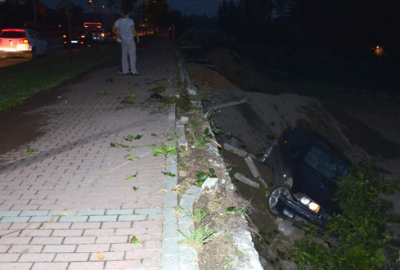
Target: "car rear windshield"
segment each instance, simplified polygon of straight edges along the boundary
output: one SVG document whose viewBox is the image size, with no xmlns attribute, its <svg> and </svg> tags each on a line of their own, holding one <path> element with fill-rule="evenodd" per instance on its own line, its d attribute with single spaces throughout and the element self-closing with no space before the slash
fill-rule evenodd
<svg viewBox="0 0 400 270">
<path fill-rule="evenodd" d="M 25 38 L 26 36 L 25 32 L 21 31 L 2 31 L 0 34 L 0 38 Z"/>
<path fill-rule="evenodd" d="M 99 33 L 103 33 L 103 31 L 101 30 L 90 30 L 91 33 L 95 33 L 95 32 Z"/>
<path fill-rule="evenodd" d="M 326 153 L 314 145 L 309 151 L 306 155 L 304 159 L 305 163 L 331 181 L 335 181 L 335 178 L 342 175 L 343 166 L 341 162 L 337 159 Z"/>
</svg>

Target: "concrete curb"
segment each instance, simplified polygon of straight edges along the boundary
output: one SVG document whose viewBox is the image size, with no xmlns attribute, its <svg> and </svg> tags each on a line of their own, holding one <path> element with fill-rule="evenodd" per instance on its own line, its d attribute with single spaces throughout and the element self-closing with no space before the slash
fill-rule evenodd
<svg viewBox="0 0 400 270">
<path fill-rule="evenodd" d="M 252 240 L 251 233 L 247 230 L 243 230 L 236 233 L 236 235 L 241 236 L 233 239 L 234 245 L 240 250 L 244 251 L 245 254 L 243 263 L 236 269 L 245 270 L 262 270 L 263 268 L 260 262 L 258 253 L 255 248 Z M 179 245 L 180 254 L 179 255 L 180 269 L 198 269 L 197 256 L 196 251 L 188 247 Z M 180 206 L 189 211 L 193 211 L 193 204 L 200 196 L 203 189 L 193 186 L 181 197 Z M 186 215 L 184 215 L 179 218 L 179 229 L 186 234 L 190 236 L 190 229 L 194 229 L 194 222 Z M 185 69 L 179 54 L 177 51 L 178 60 L 178 64 L 180 71 L 182 82 L 187 85 L 191 92 L 196 91 L 190 85 L 190 81 L 187 70 Z M 219 153 L 218 147 L 214 143 L 208 142 L 209 152 L 216 156 L 216 166 L 225 168 L 224 162 Z M 229 173 L 225 170 L 224 174 L 226 179 L 221 179 L 219 184 L 225 185 L 228 179 L 231 189 L 236 189 L 230 180 Z M 215 137 L 209 124 L 208 124 L 210 132 L 215 140 Z M 179 235 L 179 239 L 184 239 L 184 235 Z M 165 269 L 178 269 L 176 268 L 162 268 Z M 184 129 L 180 125 L 179 129 Z"/>
</svg>

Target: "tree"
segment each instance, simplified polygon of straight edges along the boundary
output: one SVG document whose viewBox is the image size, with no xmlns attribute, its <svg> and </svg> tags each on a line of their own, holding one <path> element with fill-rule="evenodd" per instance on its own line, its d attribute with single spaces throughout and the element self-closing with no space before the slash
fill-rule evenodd
<svg viewBox="0 0 400 270">
<path fill-rule="evenodd" d="M 228 2 L 224 0 L 219 8 L 218 15 L 218 20 L 221 27 L 229 34 L 233 34 L 240 40 L 243 42 L 259 43 L 265 39 L 265 34 L 268 25 L 271 20 L 273 12 L 274 4 L 274 0 L 240 0 L 236 2 L 232 0 Z"/>
<path fill-rule="evenodd" d="M 121 9 L 126 9 L 130 12 L 132 12 L 135 8 L 136 4 L 138 0 L 120 0 L 120 3 Z"/>
<path fill-rule="evenodd" d="M 71 0 L 60 0 L 60 1 L 57 5 L 57 9 L 61 11 L 65 16 L 67 20 L 68 34 L 69 41 L 68 39 L 69 46 L 71 43 L 71 38 L 72 34 L 71 29 L 71 13 L 73 8 L 73 4 Z M 72 54 L 71 45 L 70 48 L 70 59 L 72 59 Z"/>
<path fill-rule="evenodd" d="M 374 170 L 374 165 L 372 161 L 366 161 L 361 166 L 360 170 L 353 170 L 353 173 L 337 182 L 337 191 L 335 195 L 335 199 L 339 204 L 342 211 L 341 215 L 334 216 L 332 220 L 327 224 L 324 238 L 328 239 L 331 235 L 338 239 L 337 245 L 327 248 L 320 244 L 316 243 L 308 236 L 299 241 L 297 241 L 292 251 L 292 257 L 300 270 L 307 269 L 341 269 L 345 270 L 362 269 L 379 270 L 384 269 L 385 263 L 390 264 L 396 264 L 395 259 L 388 261 L 385 257 L 385 247 L 391 239 L 391 237 L 386 229 L 387 222 L 399 221 L 399 217 L 389 214 L 389 210 L 393 208 L 392 204 L 379 198 L 378 194 L 392 194 L 399 189 L 399 184 L 395 182 L 388 182 L 378 178 Z M 397 256 L 400 249 L 396 249 L 392 250 Z M 315 231 L 311 228 L 310 230 L 315 237 Z"/>
<path fill-rule="evenodd" d="M 158 26 L 158 23 L 165 14 L 168 9 L 168 5 L 165 0 L 149 0 L 145 6 L 145 11 L 144 9 L 145 16 L 150 24 L 154 26 Z"/>
</svg>

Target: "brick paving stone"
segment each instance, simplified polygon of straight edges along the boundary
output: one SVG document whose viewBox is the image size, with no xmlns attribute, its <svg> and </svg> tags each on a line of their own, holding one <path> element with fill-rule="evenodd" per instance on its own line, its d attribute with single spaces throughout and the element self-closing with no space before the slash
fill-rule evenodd
<svg viewBox="0 0 400 270">
<path fill-rule="evenodd" d="M 64 261 L 68 262 L 75 261 L 87 261 L 89 257 L 90 253 L 58 253 L 54 259 L 55 262 L 60 261 Z"/>
<path fill-rule="evenodd" d="M 138 227 L 134 228 L 127 228 L 117 229 L 116 228 L 115 235 L 127 235 L 144 234 L 146 232 L 146 228 L 142 227 Z"/>
<path fill-rule="evenodd" d="M 41 252 L 46 253 L 57 253 L 74 252 L 76 249 L 77 245 L 45 245 L 43 251 Z"/>
<path fill-rule="evenodd" d="M 103 243 L 126 243 L 128 241 L 128 237 L 126 236 L 106 236 L 104 237 L 97 237 L 96 242 L 96 244 Z"/>
<path fill-rule="evenodd" d="M 86 229 L 83 235 L 86 236 L 107 236 L 114 235 L 114 229 Z"/>
<path fill-rule="evenodd" d="M 78 245 L 76 252 L 92 252 L 96 251 L 101 252 L 109 251 L 110 249 L 110 244 L 106 243 L 108 244 L 96 244 L 82 245 Z"/>
<path fill-rule="evenodd" d="M 50 262 L 54 260 L 55 254 L 53 253 L 48 254 L 36 253 L 25 253 L 27 254 L 22 254 L 18 261 L 21 262 Z"/>
<path fill-rule="evenodd" d="M 161 254 L 159 250 L 138 250 L 136 251 L 127 251 L 125 257 L 127 259 L 140 259 L 149 258 L 153 259 L 155 258 L 159 258 Z"/>
<path fill-rule="evenodd" d="M 97 251 L 104 257 L 104 261 L 115 261 L 124 260 L 124 258 L 125 252 L 103 252 Z M 94 252 L 95 253 L 91 253 L 90 257 L 90 261 L 98 261 L 98 255 Z"/>
<path fill-rule="evenodd" d="M 139 269 L 141 265 L 141 264 L 140 260 L 127 260 L 123 261 L 107 261 L 104 269 L 114 270 L 118 269 L 119 270 L 130 270 Z"/>
<path fill-rule="evenodd" d="M 101 227 L 102 229 L 113 228 L 130 228 L 132 226 L 132 222 L 104 222 Z"/>
<path fill-rule="evenodd" d="M 49 263 L 35 263 L 32 268 L 31 270 L 66 270 L 68 266 L 68 263 L 64 262 L 53 262 Z"/>
<path fill-rule="evenodd" d="M 79 236 L 83 235 L 83 230 L 79 230 L 70 229 L 66 230 L 54 230 L 52 234 L 53 238 L 55 236 L 66 236 L 64 237 L 71 236 Z"/>
<path fill-rule="evenodd" d="M 20 270 L 30 270 L 32 266 L 32 263 L 0 263 L 0 270 L 9 270 L 13 269 Z"/>
<path fill-rule="evenodd" d="M 12 245 L 12 246 L 8 251 L 7 253 L 38 253 L 42 252 L 43 248 L 43 245 Z"/>
<path fill-rule="evenodd" d="M 142 263 L 142 268 L 147 269 L 159 269 L 160 267 L 160 262 L 161 264 L 160 260 L 154 259 L 144 259 Z"/>
<path fill-rule="evenodd" d="M 22 232 L 21 230 L 20 236 L 23 237 L 31 236 L 33 237 L 37 236 L 41 237 L 50 236 L 53 231 L 51 230 L 23 230 Z"/>
<path fill-rule="evenodd" d="M 93 244 L 95 241 L 95 237 L 66 237 L 63 243 L 66 244 Z"/>
<path fill-rule="evenodd" d="M 0 230 L 0 235 L 14 236 L 18 236 L 20 233 L 19 231 L 11 230 Z"/>
<path fill-rule="evenodd" d="M 20 254 L 0 254 L 0 263 L 3 262 L 16 262 L 20 256 Z"/>
<path fill-rule="evenodd" d="M 0 245 L 0 253 L 6 253 L 11 247 L 11 245 Z"/>
<path fill-rule="evenodd" d="M 5 236 L 0 238 L 0 245 L 9 244 L 29 244 L 30 240 L 31 242 L 32 237 L 9 237 Z"/>
<path fill-rule="evenodd" d="M 124 244 L 111 244 L 110 252 L 111 251 L 115 251 L 113 252 L 120 251 L 127 251 L 138 250 L 142 250 L 144 248 L 143 245 L 139 244 L 135 244 L 128 243 Z"/>
<path fill-rule="evenodd" d="M 104 269 L 104 262 L 71 262 L 68 268 L 68 270 L 100 270 Z M 113 269 L 115 270 L 119 269 L 117 268 Z"/>
<path fill-rule="evenodd" d="M 71 227 L 71 229 L 99 229 L 101 225 L 101 223 L 99 222 L 90 222 L 86 223 L 73 223 Z"/>
<path fill-rule="evenodd" d="M 0 255 L 13 255 L 3 259 L 13 259 L 18 255 L 18 263 L 10 261 L 9 268 L 36 270 L 41 269 L 61 270 L 120 269 L 159 269 L 158 259 L 161 251 L 163 195 L 158 192 L 164 187 L 165 178 L 154 164 L 166 164 L 164 155 L 153 157 L 149 144 L 159 145 L 165 141 L 168 127 L 169 109 L 164 105 L 155 104 L 149 107 L 147 102 L 149 85 L 145 80 L 163 79 L 171 75 L 162 71 L 171 67 L 171 50 L 157 43 L 155 53 L 149 53 L 145 50 L 138 50 L 142 76 L 136 77 L 117 76 L 116 67 L 100 69 L 85 76 L 85 80 L 67 85 L 60 99 L 33 112 L 45 115 L 40 127 L 44 133 L 30 143 L 31 147 L 39 149 L 37 153 L 21 158 L 26 149 L 22 147 L 0 156 L 5 162 L 0 164 L 0 230 L 17 231 L 0 239 L 0 252 L 8 252 Z M 134 105 L 121 105 L 121 99 L 136 91 L 138 95 Z M 122 148 L 110 148 L 110 142 L 137 146 L 129 152 Z M 143 135 L 142 139 L 132 142 L 125 141 L 126 135 Z M 128 163 L 124 157 L 129 153 L 136 154 L 141 158 Z M 128 243 L 133 234 L 143 242 L 136 245 Z M 104 253 L 105 262 L 98 262 L 94 251 Z M 139 172 L 135 179 L 128 181 L 124 177 Z M 109 94 L 104 96 L 97 94 L 102 88 Z M 105 78 L 114 78 L 113 83 L 106 83 Z M 138 186 L 140 192 L 133 190 L 133 186 Z M 134 257 L 140 255 L 144 263 Z M 152 133 L 158 134 L 153 138 Z"/>
</svg>

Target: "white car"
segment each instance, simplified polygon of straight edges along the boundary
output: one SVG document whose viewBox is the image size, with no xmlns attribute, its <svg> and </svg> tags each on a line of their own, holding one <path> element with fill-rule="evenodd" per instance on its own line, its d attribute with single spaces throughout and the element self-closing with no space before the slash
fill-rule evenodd
<svg viewBox="0 0 400 270">
<path fill-rule="evenodd" d="M 32 59 L 39 55 L 47 55 L 48 44 L 47 44 L 46 40 L 39 35 L 38 32 L 32 29 L 3 29 L 0 33 L 0 58 L 4 58 L 12 56 L 17 56 Z"/>
</svg>

